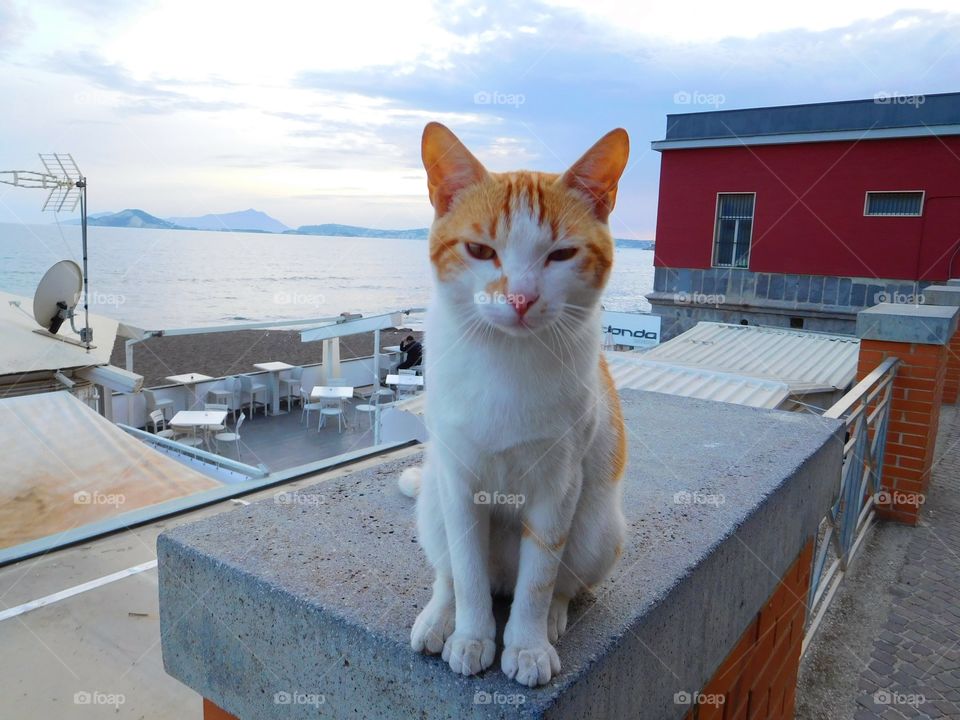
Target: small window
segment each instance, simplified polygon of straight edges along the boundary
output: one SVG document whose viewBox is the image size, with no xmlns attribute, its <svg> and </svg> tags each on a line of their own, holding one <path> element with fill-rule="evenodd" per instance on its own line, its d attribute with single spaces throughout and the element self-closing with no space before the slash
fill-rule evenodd
<svg viewBox="0 0 960 720">
<path fill-rule="evenodd" d="M 913 191 L 909 192 L 866 192 L 865 215 L 870 216 L 920 216 L 922 212 L 924 193 L 920 191 Z"/>
<path fill-rule="evenodd" d="M 714 266 L 748 268 L 755 199 L 755 193 L 719 193 L 717 197 L 717 211 L 714 244 Z"/>
</svg>

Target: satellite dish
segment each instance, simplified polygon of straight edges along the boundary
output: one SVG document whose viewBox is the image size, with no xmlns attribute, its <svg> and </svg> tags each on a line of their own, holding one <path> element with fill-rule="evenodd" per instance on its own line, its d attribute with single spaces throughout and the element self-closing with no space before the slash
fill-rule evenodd
<svg viewBox="0 0 960 720">
<path fill-rule="evenodd" d="M 34 297 L 34 318 L 39 325 L 53 334 L 57 333 L 63 321 L 71 317 L 81 295 L 83 278 L 80 267 L 72 260 L 64 260 L 55 264 L 47 271 L 39 284 Z"/>
</svg>

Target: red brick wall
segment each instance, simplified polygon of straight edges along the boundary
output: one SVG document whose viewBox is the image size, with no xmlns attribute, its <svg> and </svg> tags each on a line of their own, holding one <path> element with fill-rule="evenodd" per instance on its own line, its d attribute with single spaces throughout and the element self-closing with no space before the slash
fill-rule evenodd
<svg viewBox="0 0 960 720">
<path fill-rule="evenodd" d="M 915 525 L 928 490 L 946 377 L 947 346 L 861 340 L 857 378 L 862 379 L 887 357 L 894 356 L 901 358 L 894 385 L 882 479 L 882 484 L 886 492 L 878 499 L 877 512 L 880 517 Z"/>
<path fill-rule="evenodd" d="M 794 564 L 789 568 L 768 600 L 700 693 L 700 700 L 723 700 L 695 706 L 687 715 L 687 720 L 788 720 L 794 717 L 795 695 L 805 620 L 805 606 L 810 583 L 813 543 L 812 538 L 804 547 Z"/>
</svg>

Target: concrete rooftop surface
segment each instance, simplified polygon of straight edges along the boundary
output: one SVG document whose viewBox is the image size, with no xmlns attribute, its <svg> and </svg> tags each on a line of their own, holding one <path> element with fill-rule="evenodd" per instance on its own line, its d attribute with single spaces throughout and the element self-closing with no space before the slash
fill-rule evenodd
<svg viewBox="0 0 960 720">
<path fill-rule="evenodd" d="M 411 717 L 633 717 L 681 717 L 687 709 L 674 702 L 674 694 L 700 688 L 764 603 L 817 525 L 832 499 L 841 457 L 840 424 L 818 417 L 627 390 L 622 394 L 630 448 L 624 504 L 631 533 L 621 561 L 612 577 L 574 605 L 569 628 L 557 646 L 564 670 L 547 686 L 531 691 L 504 678 L 497 664 L 477 678 L 456 677 L 440 659 L 420 656 L 409 649 L 409 627 L 429 595 L 432 573 L 415 540 L 413 502 L 399 494 L 394 483 L 401 469 L 417 459 L 391 462 L 170 531 L 159 538 L 161 630 L 167 672 L 240 718 L 317 717 L 356 718 Z M 486 703 L 483 697 L 513 697 L 513 704 Z M 276 698 L 302 697 L 304 703 L 284 703 Z"/>
</svg>

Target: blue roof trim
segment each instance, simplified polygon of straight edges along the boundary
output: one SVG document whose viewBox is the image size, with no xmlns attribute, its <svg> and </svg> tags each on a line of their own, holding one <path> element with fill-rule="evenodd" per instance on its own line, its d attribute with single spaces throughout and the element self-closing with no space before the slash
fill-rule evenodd
<svg viewBox="0 0 960 720">
<path fill-rule="evenodd" d="M 793 133 L 715 138 L 667 140 L 651 141 L 651 148 L 656 151 L 669 150 L 724 147 L 734 147 L 804 143 L 873 140 L 960 135 L 960 123 L 949 125 L 829 132 Z"/>
<path fill-rule="evenodd" d="M 892 95 L 880 94 L 872 99 L 837 102 L 678 114 L 668 114 L 665 142 L 670 141 L 808 133 L 844 132 L 960 124 L 960 92 L 929 95 Z"/>
</svg>

